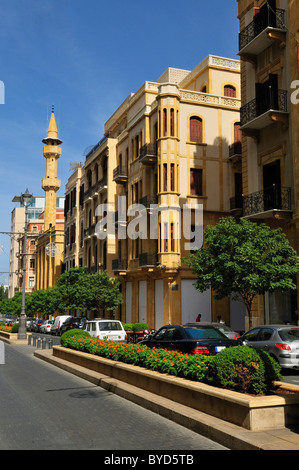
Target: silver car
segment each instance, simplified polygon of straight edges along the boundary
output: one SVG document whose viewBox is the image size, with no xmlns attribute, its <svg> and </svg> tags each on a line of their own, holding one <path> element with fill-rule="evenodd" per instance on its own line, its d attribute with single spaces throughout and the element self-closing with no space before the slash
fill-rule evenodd
<svg viewBox="0 0 299 470">
<path fill-rule="evenodd" d="M 299 369 L 299 327 L 290 325 L 263 325 L 254 328 L 245 333 L 240 339 L 244 345 L 258 349 L 262 349 L 266 351 L 277 360 L 282 368 L 293 369 Z"/>
</svg>

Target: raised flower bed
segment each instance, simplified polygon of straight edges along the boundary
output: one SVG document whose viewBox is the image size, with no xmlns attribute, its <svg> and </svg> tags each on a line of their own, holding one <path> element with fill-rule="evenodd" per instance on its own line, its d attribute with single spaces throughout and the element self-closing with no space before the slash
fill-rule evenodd
<svg viewBox="0 0 299 470">
<path fill-rule="evenodd" d="M 186 357 L 186 364 L 180 363 L 178 355 L 175 362 L 168 351 L 159 351 L 157 356 L 154 351 L 148 351 L 146 347 L 141 348 L 137 345 L 115 344 L 115 342 L 96 342 L 88 338 L 82 339 L 74 337 L 67 345 L 71 347 L 53 346 L 53 356 L 132 385 L 155 394 L 245 428 L 254 431 L 299 424 L 299 393 L 287 396 L 267 395 L 254 396 L 212 386 L 198 381 L 204 377 L 208 366 L 208 358 L 192 356 L 193 360 Z M 135 365 L 140 362 L 140 354 L 144 365 L 151 364 L 151 370 Z M 126 356 L 129 363 L 120 362 Z M 97 355 L 100 349 L 103 357 Z M 190 373 L 186 373 L 187 369 L 194 370 Z M 164 374 L 156 371 L 164 370 Z M 177 376 L 170 375 L 173 371 Z M 298 392 L 299 388 L 295 388 L 295 392 Z M 202 364 L 198 364 L 202 358 Z M 168 354 L 170 361 L 166 358 Z M 183 378 L 184 374 L 187 378 Z"/>
</svg>

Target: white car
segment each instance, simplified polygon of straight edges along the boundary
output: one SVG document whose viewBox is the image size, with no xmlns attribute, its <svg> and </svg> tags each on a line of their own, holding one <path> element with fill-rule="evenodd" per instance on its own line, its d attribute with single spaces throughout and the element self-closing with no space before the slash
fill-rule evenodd
<svg viewBox="0 0 299 470">
<path fill-rule="evenodd" d="M 103 320 L 105 319 L 99 320 L 95 319 L 87 322 L 85 328 L 86 331 L 93 337 L 98 338 L 102 340 L 108 339 L 106 340 L 119 341 L 125 341 L 127 336 L 125 331 L 121 322 L 117 320 Z"/>
<path fill-rule="evenodd" d="M 54 322 L 53 320 L 47 320 L 41 325 L 40 330 L 40 332 L 43 333 L 50 333 L 51 331 L 51 327 Z"/>
</svg>

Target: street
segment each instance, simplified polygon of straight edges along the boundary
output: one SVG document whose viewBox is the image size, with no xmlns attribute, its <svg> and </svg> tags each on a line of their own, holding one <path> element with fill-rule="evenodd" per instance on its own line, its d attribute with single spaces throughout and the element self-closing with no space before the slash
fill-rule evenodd
<svg viewBox="0 0 299 470">
<path fill-rule="evenodd" d="M 133 450 L 153 450 L 174 451 L 183 450 L 190 454 L 198 450 L 226 450 L 222 446 L 166 419 L 69 373 L 55 367 L 33 356 L 34 347 L 25 345 L 5 345 L 5 364 L 0 365 L 0 450 L 113 450 L 117 451 Z"/>
</svg>

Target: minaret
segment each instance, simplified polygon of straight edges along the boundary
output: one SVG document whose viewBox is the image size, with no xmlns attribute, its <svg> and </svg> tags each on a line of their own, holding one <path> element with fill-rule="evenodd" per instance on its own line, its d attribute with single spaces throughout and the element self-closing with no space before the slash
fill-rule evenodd
<svg viewBox="0 0 299 470">
<path fill-rule="evenodd" d="M 44 224 L 44 231 L 48 230 L 50 226 L 55 226 L 56 222 L 56 194 L 60 187 L 61 181 L 57 177 L 57 161 L 61 154 L 61 148 L 58 146 L 63 142 L 58 138 L 58 134 L 54 112 L 54 107 L 52 107 L 52 111 L 48 129 L 47 137 L 41 141 L 46 144 L 43 150 L 43 154 L 46 159 L 46 178 L 42 179 L 42 187 L 45 192 L 45 201 Z"/>
</svg>

